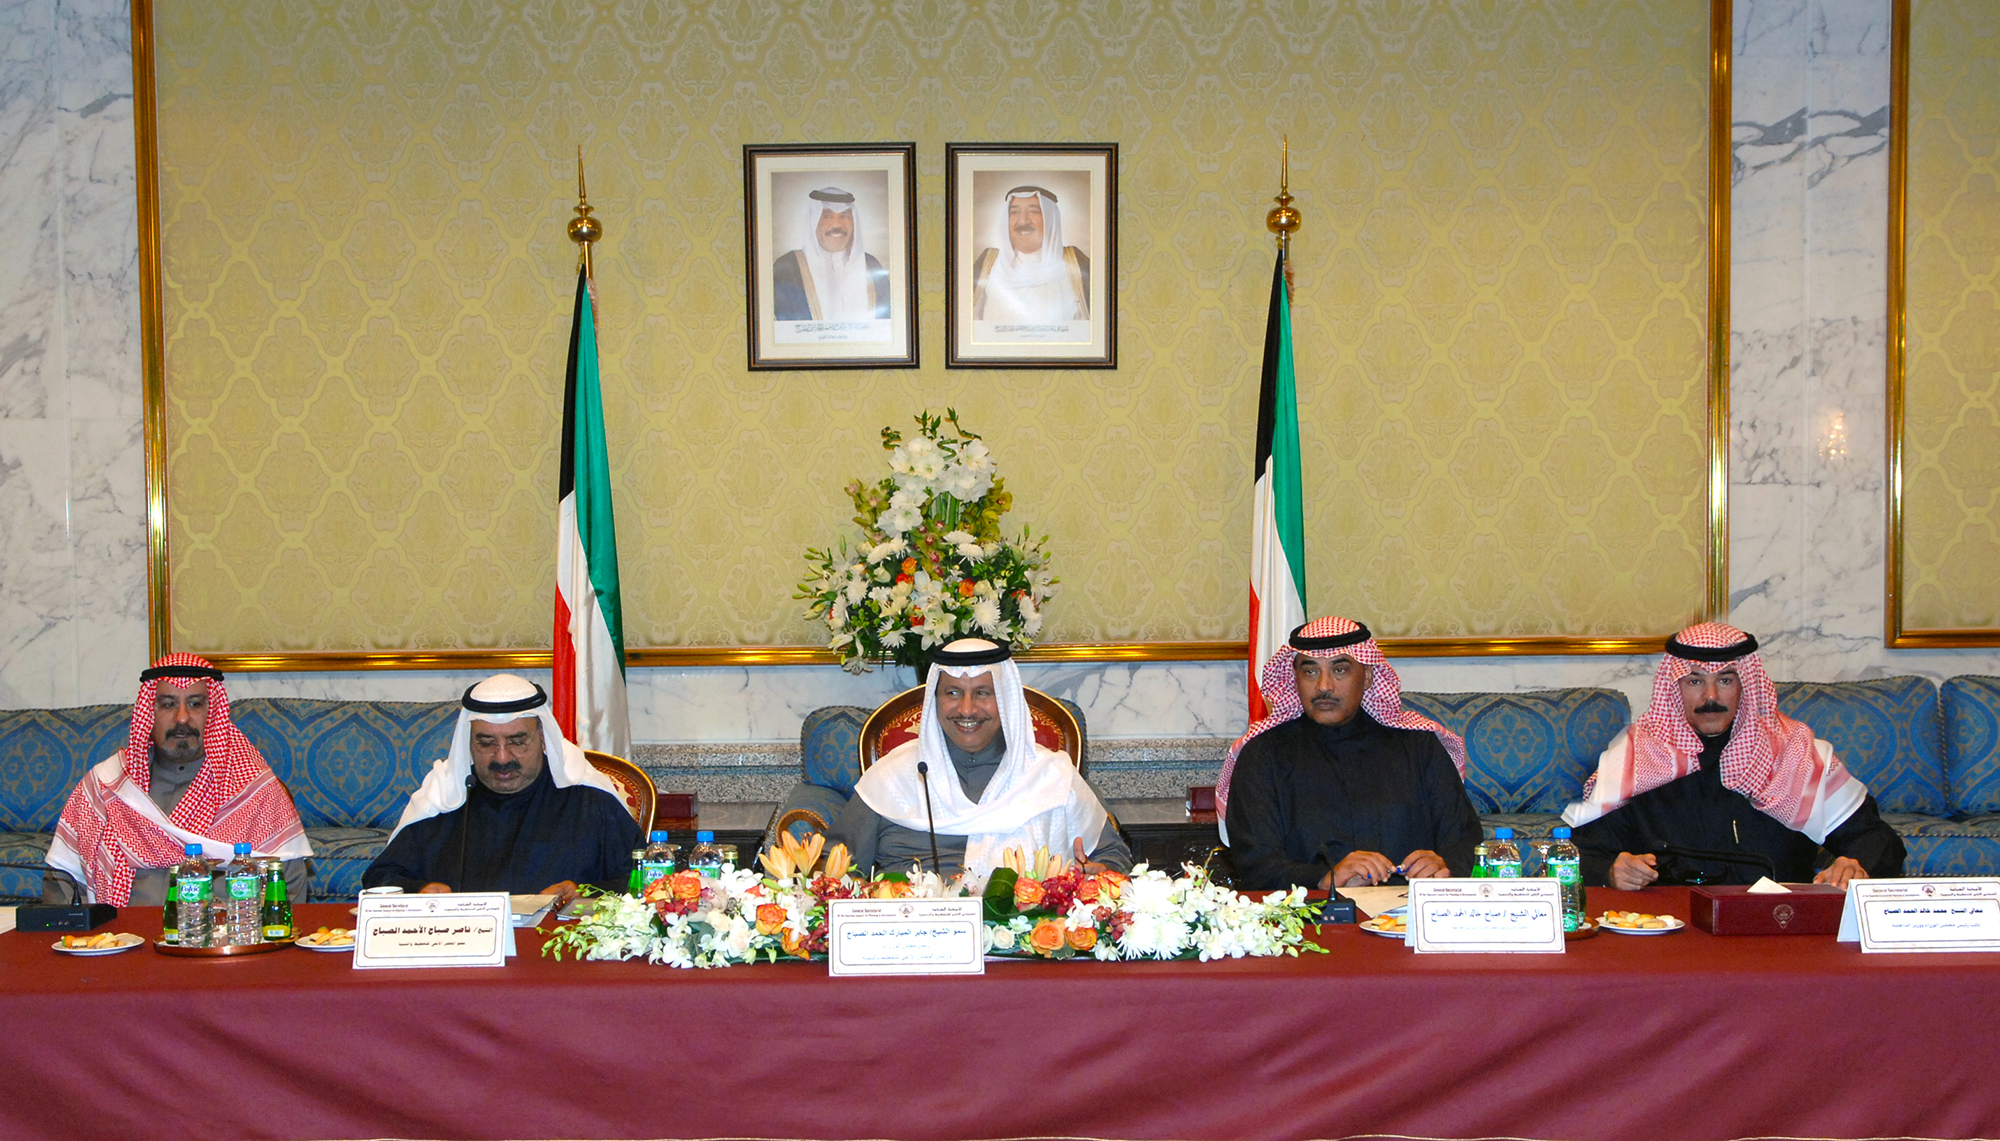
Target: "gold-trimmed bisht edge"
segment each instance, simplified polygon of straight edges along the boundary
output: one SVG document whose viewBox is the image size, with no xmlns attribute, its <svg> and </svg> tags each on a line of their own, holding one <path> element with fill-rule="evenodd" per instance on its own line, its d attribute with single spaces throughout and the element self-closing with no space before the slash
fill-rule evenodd
<svg viewBox="0 0 2000 1141">
<path fill-rule="evenodd" d="M 1709 312 L 1709 459 L 1707 477 L 1707 578 L 1704 605 L 1705 618 L 1720 620 L 1729 614 L 1729 540 L 1728 509 L 1730 478 L 1730 197 L 1732 185 L 1732 106 L 1733 0 L 1710 0 L 1710 108 L 1709 209 L 1710 213 L 1708 298 Z"/>
<path fill-rule="evenodd" d="M 242 672 L 317 672 L 393 670 L 546 669 L 552 660 L 548 649 L 316 651 L 235 653 L 198 651 L 222 670 Z M 1587 654 L 1648 655 L 1663 651 L 1666 635 L 1604 638 L 1547 636 L 1507 638 L 1381 638 L 1385 653 L 1402 657 L 1535 656 Z M 1024 662 L 1083 663 L 1203 661 L 1242 661 L 1248 652 L 1246 641 L 1174 641 L 1156 642 L 1048 643 L 1018 654 Z M 704 646 L 639 648 L 626 651 L 627 668 L 677 668 L 833 665 L 841 661 L 838 653 L 818 646 L 776 645 L 768 646 Z"/>
<path fill-rule="evenodd" d="M 171 644 L 171 618 L 166 490 L 167 473 L 162 256 L 154 33 L 151 0 L 131 0 L 131 18 L 140 311 L 146 526 L 149 661 L 168 654 Z"/>
<path fill-rule="evenodd" d="M 1905 629 L 1902 585 L 1905 568 L 1903 532 L 1905 405 L 1907 370 L 1907 290 L 1909 82 L 1912 11 L 1910 0 L 1892 0 L 1887 251 L 1887 340 L 1886 353 L 1887 549 L 1885 561 L 1885 645 L 1891 649 L 1980 648 L 2000 645 L 2000 628 L 1957 628 Z"/>
</svg>

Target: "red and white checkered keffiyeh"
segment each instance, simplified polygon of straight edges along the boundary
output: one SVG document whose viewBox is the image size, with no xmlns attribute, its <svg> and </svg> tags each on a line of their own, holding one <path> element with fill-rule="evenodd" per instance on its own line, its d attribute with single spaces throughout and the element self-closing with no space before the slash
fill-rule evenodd
<svg viewBox="0 0 2000 1141">
<path fill-rule="evenodd" d="M 1702 741 L 1687 718 L 1680 693 L 1680 680 L 1692 673 L 1735 670 L 1740 682 L 1740 698 L 1730 737 L 1718 762 L 1722 785 L 1747 797 L 1758 810 L 1820 843 L 1862 803 L 1868 791 L 1816 737 L 1810 727 L 1779 712 L 1775 687 L 1755 651 L 1724 661 L 1699 661 L 1675 656 L 1670 649 L 1657 671 L 1648 712 L 1609 745 L 1583 790 L 1583 798 L 1566 809 L 1563 819 L 1575 827 L 1616 810 L 1631 798 L 1699 770 Z M 1684 646 L 1720 650 L 1748 642 L 1748 634 L 1729 625 L 1710 622 L 1689 627 L 1674 638 Z"/>
<path fill-rule="evenodd" d="M 1400 680 L 1376 641 L 1372 638 L 1329 652 L 1327 656 L 1347 656 L 1372 668 L 1371 682 L 1361 699 L 1363 709 L 1380 724 L 1397 728 L 1429 731 L 1437 735 L 1462 777 L 1467 763 L 1463 739 L 1429 718 L 1402 708 Z M 1229 749 L 1215 793 L 1218 815 L 1226 815 L 1228 788 L 1235 764 L 1245 744 L 1261 733 L 1302 716 L 1305 710 L 1293 675 L 1294 661 L 1300 652 L 1287 643 L 1274 653 L 1261 669 L 1260 682 L 1271 715 L 1250 725 Z M 1302 638 L 1328 638 L 1361 630 L 1358 624 L 1346 618 L 1331 616 L 1314 620 L 1295 632 Z"/>
<path fill-rule="evenodd" d="M 57 866 L 64 849 L 81 869 L 83 882 L 93 901 L 123 906 L 129 902 L 135 868 L 169 867 L 182 860 L 186 842 L 147 817 L 151 753 L 158 680 L 144 680 L 139 687 L 125 750 L 89 770 L 68 799 L 58 824 L 50 863 Z M 202 740 L 203 762 L 195 778 L 166 821 L 181 833 L 222 847 L 249 841 L 257 854 L 293 858 L 310 854 L 298 814 L 289 794 L 255 748 L 231 722 L 227 690 L 221 680 L 209 678 Z M 176 653 L 160 659 L 154 667 L 214 668 L 198 655 Z M 137 789 L 138 798 L 121 797 L 121 784 Z M 168 676 L 166 680 L 185 685 L 202 678 Z"/>
</svg>

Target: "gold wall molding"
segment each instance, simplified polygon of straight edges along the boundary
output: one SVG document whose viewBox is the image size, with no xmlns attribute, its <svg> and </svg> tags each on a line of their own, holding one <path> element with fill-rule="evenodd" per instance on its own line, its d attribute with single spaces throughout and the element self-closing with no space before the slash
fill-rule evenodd
<svg viewBox="0 0 2000 1141">
<path fill-rule="evenodd" d="M 1888 552 L 1885 561 L 1885 643 L 1893 649 L 2000 646 L 2000 626 L 1953 627 L 1911 624 L 1909 595 L 1918 576 L 1911 565 L 1906 511 L 1911 462 L 1908 421 L 1910 329 L 1910 160 L 1912 45 L 1912 0 L 1892 0 L 1887 257 L 1886 419 Z M 1960 276 L 1952 283 L 1964 290 L 1970 285 Z M 1924 73 L 1934 83 L 1942 67 Z M 1991 580 L 1995 570 L 1989 562 L 1982 571 Z M 1998 224 L 1990 215 L 1983 220 L 1989 227 Z"/>
<path fill-rule="evenodd" d="M 1728 586 L 1727 565 L 1728 531 L 1727 527 L 1729 410 L 1728 395 L 1729 188 L 1731 159 L 1729 134 L 1730 116 L 1731 51 L 1732 20 L 1730 0 L 1710 0 L 1706 7 L 1708 21 L 1704 30 L 1707 37 L 1706 51 L 1708 104 L 1706 122 L 1707 145 L 1703 153 L 1706 160 L 1705 185 L 1696 177 L 1691 186 L 1700 185 L 1707 195 L 1705 226 L 1706 252 L 1705 297 L 1698 293 L 1691 301 L 1706 300 L 1706 321 L 1695 322 L 1702 328 L 1691 330 L 1691 335 L 1705 335 L 1706 341 L 1700 379 L 1706 395 L 1705 420 L 1698 427 L 1697 436 L 1707 452 L 1702 458 L 1703 477 L 1698 514 L 1690 517 L 1701 519 L 1701 540 L 1698 553 L 1699 576 L 1700 586 L 1700 598 L 1691 600 L 1684 614 L 1708 617 L 1726 612 Z M 167 294 L 169 290 L 168 275 L 162 269 L 163 232 L 162 199 L 162 164 L 160 152 L 159 89 L 155 75 L 160 53 L 154 26 L 154 0 L 133 0 L 134 63 L 139 161 L 139 221 L 142 317 L 142 348 L 145 372 L 146 458 L 148 504 L 149 626 L 153 653 L 157 655 L 173 648 L 184 648 L 190 639 L 175 634 L 175 606 L 171 578 L 175 565 L 170 544 L 174 522 L 167 493 L 172 441 L 169 437 L 170 418 L 167 385 L 170 372 L 167 366 L 167 347 L 169 339 Z M 485 668 L 495 665 L 529 667 L 548 658 L 546 650 L 454 648 L 430 651 L 273 649 L 250 652 L 233 652 L 217 649 L 204 650 L 210 657 L 235 669 L 300 670 L 391 669 Z M 1658 652 L 1666 634 L 1645 633 L 1610 636 L 1571 635 L 1496 636 L 1490 637 L 1385 637 L 1382 642 L 1390 652 L 1408 655 L 1461 656 L 1543 654 L 1621 654 Z M 1030 660 L 1055 661 L 1160 661 L 1241 659 L 1245 645 L 1239 640 L 1222 638 L 1173 641 L 1141 640 L 1126 641 L 1081 639 L 1047 643 L 1025 656 Z M 805 645 L 713 645 L 709 646 L 662 646 L 635 648 L 628 655 L 628 664 L 667 668 L 697 666 L 832 663 L 836 656 L 818 647 Z M 1316 282 L 1301 275 L 1301 309 L 1309 310 L 1316 305 L 1334 303 L 1333 295 L 1344 283 L 1340 276 L 1343 270 L 1361 264 L 1357 262 L 1337 262 L 1330 254 L 1325 257 Z M 1240 207 L 1256 214 L 1262 199 L 1264 164 L 1256 163 L 1245 168 L 1259 171 L 1259 176 L 1246 185 L 1240 203 L 1227 200 L 1215 203 L 1200 203 L 1196 207 L 1211 214 L 1225 214 Z M 1243 243 L 1258 244 L 1260 232 L 1254 224 L 1255 219 L 1246 214 L 1251 221 L 1241 227 L 1241 234 L 1226 230 L 1218 231 L 1222 247 Z M 1128 102 L 1113 113 L 1135 115 L 1144 120 L 1147 114 L 1144 92 L 1121 86 L 1117 90 L 1125 93 Z M 1075 576 L 1061 602 L 1068 607 L 1090 607 L 1092 603 L 1085 588 L 1088 583 Z M 1178 30 L 1167 35 L 1159 30 L 1172 27 L 1169 17 L 1159 14 L 1149 26 L 1148 36 L 1158 40 L 1171 53 L 1173 41 L 1184 33 Z M 1172 355 L 1179 350 L 1171 346 L 1160 348 L 1144 346 L 1126 366 L 1135 373 L 1148 360 Z M 1302 189 L 1313 190 L 1305 184 L 1313 179 L 1321 180 L 1317 188 L 1321 194 L 1333 194 L 1339 189 L 1325 182 L 1330 176 L 1329 158 L 1321 156 L 1317 174 L 1300 179 Z M 1293 100 L 1291 114 L 1295 117 L 1307 116 L 1313 113 L 1305 88 L 1290 94 L 1281 93 L 1275 96 L 1278 101 Z M 1533 578 L 1523 577 L 1521 589 L 1530 592 L 1560 590 L 1554 579 L 1556 572 L 1553 565 L 1545 576 Z M 1212 67 L 1207 63 L 1199 63 L 1205 53 L 1213 54 L 1201 41 L 1195 30 L 1185 30 L 1185 48 L 1201 67 Z M 1243 140 L 1239 145 L 1247 149 L 1252 141 L 1261 142 L 1262 123 L 1239 123 L 1231 132 Z M 1208 111 L 1229 115 L 1228 99 L 1215 100 L 1216 92 L 1212 85 L 1197 85 L 1201 96 L 1207 100 Z M 1144 250 L 1151 240 L 1139 226 L 1127 231 L 1140 235 L 1140 241 L 1134 243 L 1136 250 L 1131 256 L 1136 268 L 1145 256 Z M 1316 212 L 1331 228 L 1333 219 L 1358 215 L 1356 211 L 1332 209 L 1323 204 Z M 1179 122 L 1170 106 L 1163 110 L 1155 109 L 1150 113 L 1157 133 L 1159 123 Z M 1187 160 L 1191 165 L 1197 162 L 1212 170 L 1207 164 L 1221 160 L 1205 153 L 1170 157 L 1170 161 Z M 1125 556 L 1132 566 L 1151 569 L 1153 564 L 1136 547 Z M 1199 398 L 1186 401 L 1191 407 L 1211 403 L 1226 396 L 1205 392 L 1184 394 Z M 1135 171 L 1127 197 L 1143 198 L 1143 172 Z M 606 211 L 614 232 L 610 235 L 615 241 L 619 236 L 618 226 L 632 227 L 637 219 L 615 217 Z M 973 16 L 961 35 L 986 34 L 981 18 Z M 1301 367 L 1332 366 L 1332 356 L 1323 347 L 1320 351 L 1328 360 L 1301 360 Z M 1430 111 L 1433 133 L 1445 130 L 1442 126 L 1448 111 Z M 923 316 L 928 322 L 937 314 L 936 298 L 926 295 Z M 1183 256 L 1197 259 L 1212 258 L 1213 250 L 1183 248 Z M 1238 13 L 1239 17 L 1252 21 L 1266 33 L 1272 30 L 1261 15 Z M 932 211 L 920 216 L 920 227 L 927 230 L 936 228 L 937 220 Z M 1285 62 L 1275 74 L 1279 77 L 1274 83 L 1282 83 L 1293 65 Z M 1219 548 L 1205 557 L 1212 560 L 1219 557 L 1227 563 L 1229 550 Z M 723 204 L 723 212 L 728 213 L 740 209 L 732 199 Z M 1342 5 L 1338 19 L 1350 19 L 1354 10 Z M 1254 355 L 1255 345 L 1246 339 L 1240 347 L 1244 352 Z M 536 612 L 535 599 L 515 604 Z M 934 160 L 942 154 L 942 146 L 925 145 L 937 153 L 928 156 Z M 1262 92 L 1252 99 L 1270 101 L 1272 92 Z M 1159 236 L 1161 248 L 1165 248 L 1170 234 L 1164 232 Z M 1302 244 L 1312 247 L 1311 234 L 1302 235 Z M 1237 166 L 1243 166 L 1247 160 L 1241 157 L 1228 160 Z M 920 399 L 914 392 L 907 400 L 898 401 L 896 406 Z M 446 29 L 446 40 L 464 29 Z M 968 130 L 958 137 L 977 137 L 977 130 Z M 1260 298 L 1256 326 L 1261 329 L 1262 319 Z M 1315 560 L 1317 565 L 1328 566 L 1330 561 L 1322 557 Z M 828 519 L 838 518 L 842 511 L 833 511 L 826 514 Z M 1216 440 L 1227 440 L 1227 430 L 1225 426 Z M 775 101 L 780 101 L 780 92 L 766 92 Z M 748 29 L 731 29 L 732 33 L 752 34 Z M 1578 102 L 1578 108 L 1588 109 L 1588 99 Z M 1135 150 L 1133 163 L 1142 162 L 1142 156 Z M 1023 453 L 1016 463 L 1032 462 Z M 920 197 L 935 188 L 920 187 Z M 797 47 L 797 42 L 787 41 L 780 46 Z M 1212 219 L 1205 214 L 1201 223 L 1206 226 Z M 884 120 L 878 111 L 875 120 L 879 126 Z M 1223 329 L 1218 325 L 1210 333 L 1223 333 Z M 1340 298 L 1339 302 L 1351 304 L 1352 298 Z M 1069 631 L 1055 629 L 1058 638 Z M 1244 66 L 1256 65 L 1258 61 L 1252 58 Z M 732 41 L 728 46 L 733 50 L 741 46 Z M 1343 250 L 1343 256 L 1352 256 L 1353 250 Z M 1283 23 L 1275 13 L 1269 19 Z M 1282 62 L 1285 53 L 1281 50 L 1276 53 Z M 1177 469 L 1164 469 L 1170 477 Z M 1207 472 L 1197 471 L 1195 477 L 1205 476 Z M 1200 304 L 1210 303 L 1204 294 Z M 1184 283 L 1179 288 L 1185 293 L 1188 286 Z M 1035 521 L 1045 527 L 1047 519 Z M 1305 267 L 1310 271 L 1314 266 L 1309 261 Z M 558 224 L 559 219 L 549 223 L 552 228 Z M 1129 307 L 1136 315 L 1137 304 Z M 1576 9 L 1581 11 L 1591 8 L 1587 5 Z M 1207 319 L 1209 313 L 1205 310 L 1201 318 Z M 1694 415 L 1690 399 L 1690 419 Z M 1434 23 L 1445 20 L 1441 14 Z M 709 33 L 696 29 L 703 37 Z M 1163 58 L 1149 54 L 1148 59 Z M 794 29 L 788 29 L 784 35 L 790 35 Z M 1064 61 L 1064 67 L 1076 61 Z M 1164 584 L 1170 592 L 1173 584 Z M 459 41 L 452 40 L 453 46 L 459 46 Z M 1614 15 L 1624 13 L 1621 7 Z M 1640 7 L 1627 5 L 1636 11 Z M 249 42 L 239 39 L 239 45 Z M 1228 144 L 1218 144 L 1227 150 Z M 1228 348 L 1223 344 L 1217 351 Z M 1227 583 L 1225 589 L 1236 584 Z M 743 139 L 732 139 L 738 144 Z M 1205 267 L 1201 272 L 1212 272 Z M 207 569 L 216 566 L 211 562 Z M 1134 210 L 1144 209 L 1135 205 Z M 1205 362 L 1211 364 L 1227 362 Z"/>
</svg>

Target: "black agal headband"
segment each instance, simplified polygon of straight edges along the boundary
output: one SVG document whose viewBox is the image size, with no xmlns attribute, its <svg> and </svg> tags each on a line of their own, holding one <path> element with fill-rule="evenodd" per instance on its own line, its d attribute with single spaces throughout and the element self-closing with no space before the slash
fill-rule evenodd
<svg viewBox="0 0 2000 1141">
<path fill-rule="evenodd" d="M 1677 636 L 1669 638 L 1666 644 L 1666 653 L 1681 659 L 1711 663 L 1727 662 L 1754 652 L 1758 649 L 1758 643 L 1753 635 L 1745 634 L 1742 641 L 1723 647 L 1707 647 L 1691 645 L 1680 641 Z"/>
<path fill-rule="evenodd" d="M 812 190 L 807 197 L 811 199 L 823 202 L 845 204 L 851 204 L 855 202 L 855 196 L 851 193 L 834 188 Z"/>
<path fill-rule="evenodd" d="M 164 679 L 174 679 L 189 678 L 222 681 L 225 677 L 220 670 L 212 667 L 169 665 L 150 667 L 141 672 L 140 679 L 141 684 Z"/>
<path fill-rule="evenodd" d="M 1011 659 L 1011 648 L 1003 643 L 984 650 L 951 651 L 941 646 L 931 650 L 930 659 L 932 663 L 940 666 L 961 667 L 996 664 Z"/>
<path fill-rule="evenodd" d="M 464 708 L 474 713 L 497 714 L 520 713 L 543 706 L 547 701 L 546 692 L 537 684 L 533 686 L 535 691 L 531 696 L 505 701 L 487 701 L 474 698 L 473 692 L 479 682 L 465 690 L 461 703 Z"/>
<path fill-rule="evenodd" d="M 1052 202 L 1059 202 L 1059 197 L 1047 189 L 1031 185 L 1026 185 L 1013 188 L 1006 193 L 1007 198 L 1021 197 L 1033 194 L 1037 194 L 1046 198 Z"/>
<path fill-rule="evenodd" d="M 1289 634 L 1288 643 L 1294 649 L 1312 654 L 1356 645 L 1371 639 L 1372 635 L 1367 626 L 1357 623 L 1354 631 L 1322 637 L 1307 637 L 1302 634 L 1309 622 L 1296 628 Z"/>
</svg>

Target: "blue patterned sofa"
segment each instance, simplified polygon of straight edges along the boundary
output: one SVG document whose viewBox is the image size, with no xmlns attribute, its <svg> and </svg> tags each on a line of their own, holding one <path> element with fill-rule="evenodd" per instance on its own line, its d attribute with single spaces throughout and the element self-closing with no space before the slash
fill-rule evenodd
<svg viewBox="0 0 2000 1141">
<path fill-rule="evenodd" d="M 352 898 L 359 889 L 361 873 L 381 850 L 409 795 L 434 760 L 446 754 L 459 703 L 348 702 L 298 699 L 246 699 L 233 702 L 232 718 L 290 790 L 315 851 L 314 899 Z M 0 711 L 0 862 L 41 864 L 64 801 L 85 770 L 123 746 L 128 732 L 130 705 L 104 705 L 68 709 Z M 0 867 L 0 897 L 38 897 L 40 871 Z"/>
<path fill-rule="evenodd" d="M 1519 693 L 1403 694 L 1406 707 L 1433 719 L 1465 739 L 1467 750 L 1466 789 L 1490 836 L 1494 827 L 1513 827 L 1517 836 L 1546 836 L 1567 804 L 1578 798 L 1602 751 L 1630 720 L 1629 702 L 1620 690 L 1580 687 Z"/>
</svg>

